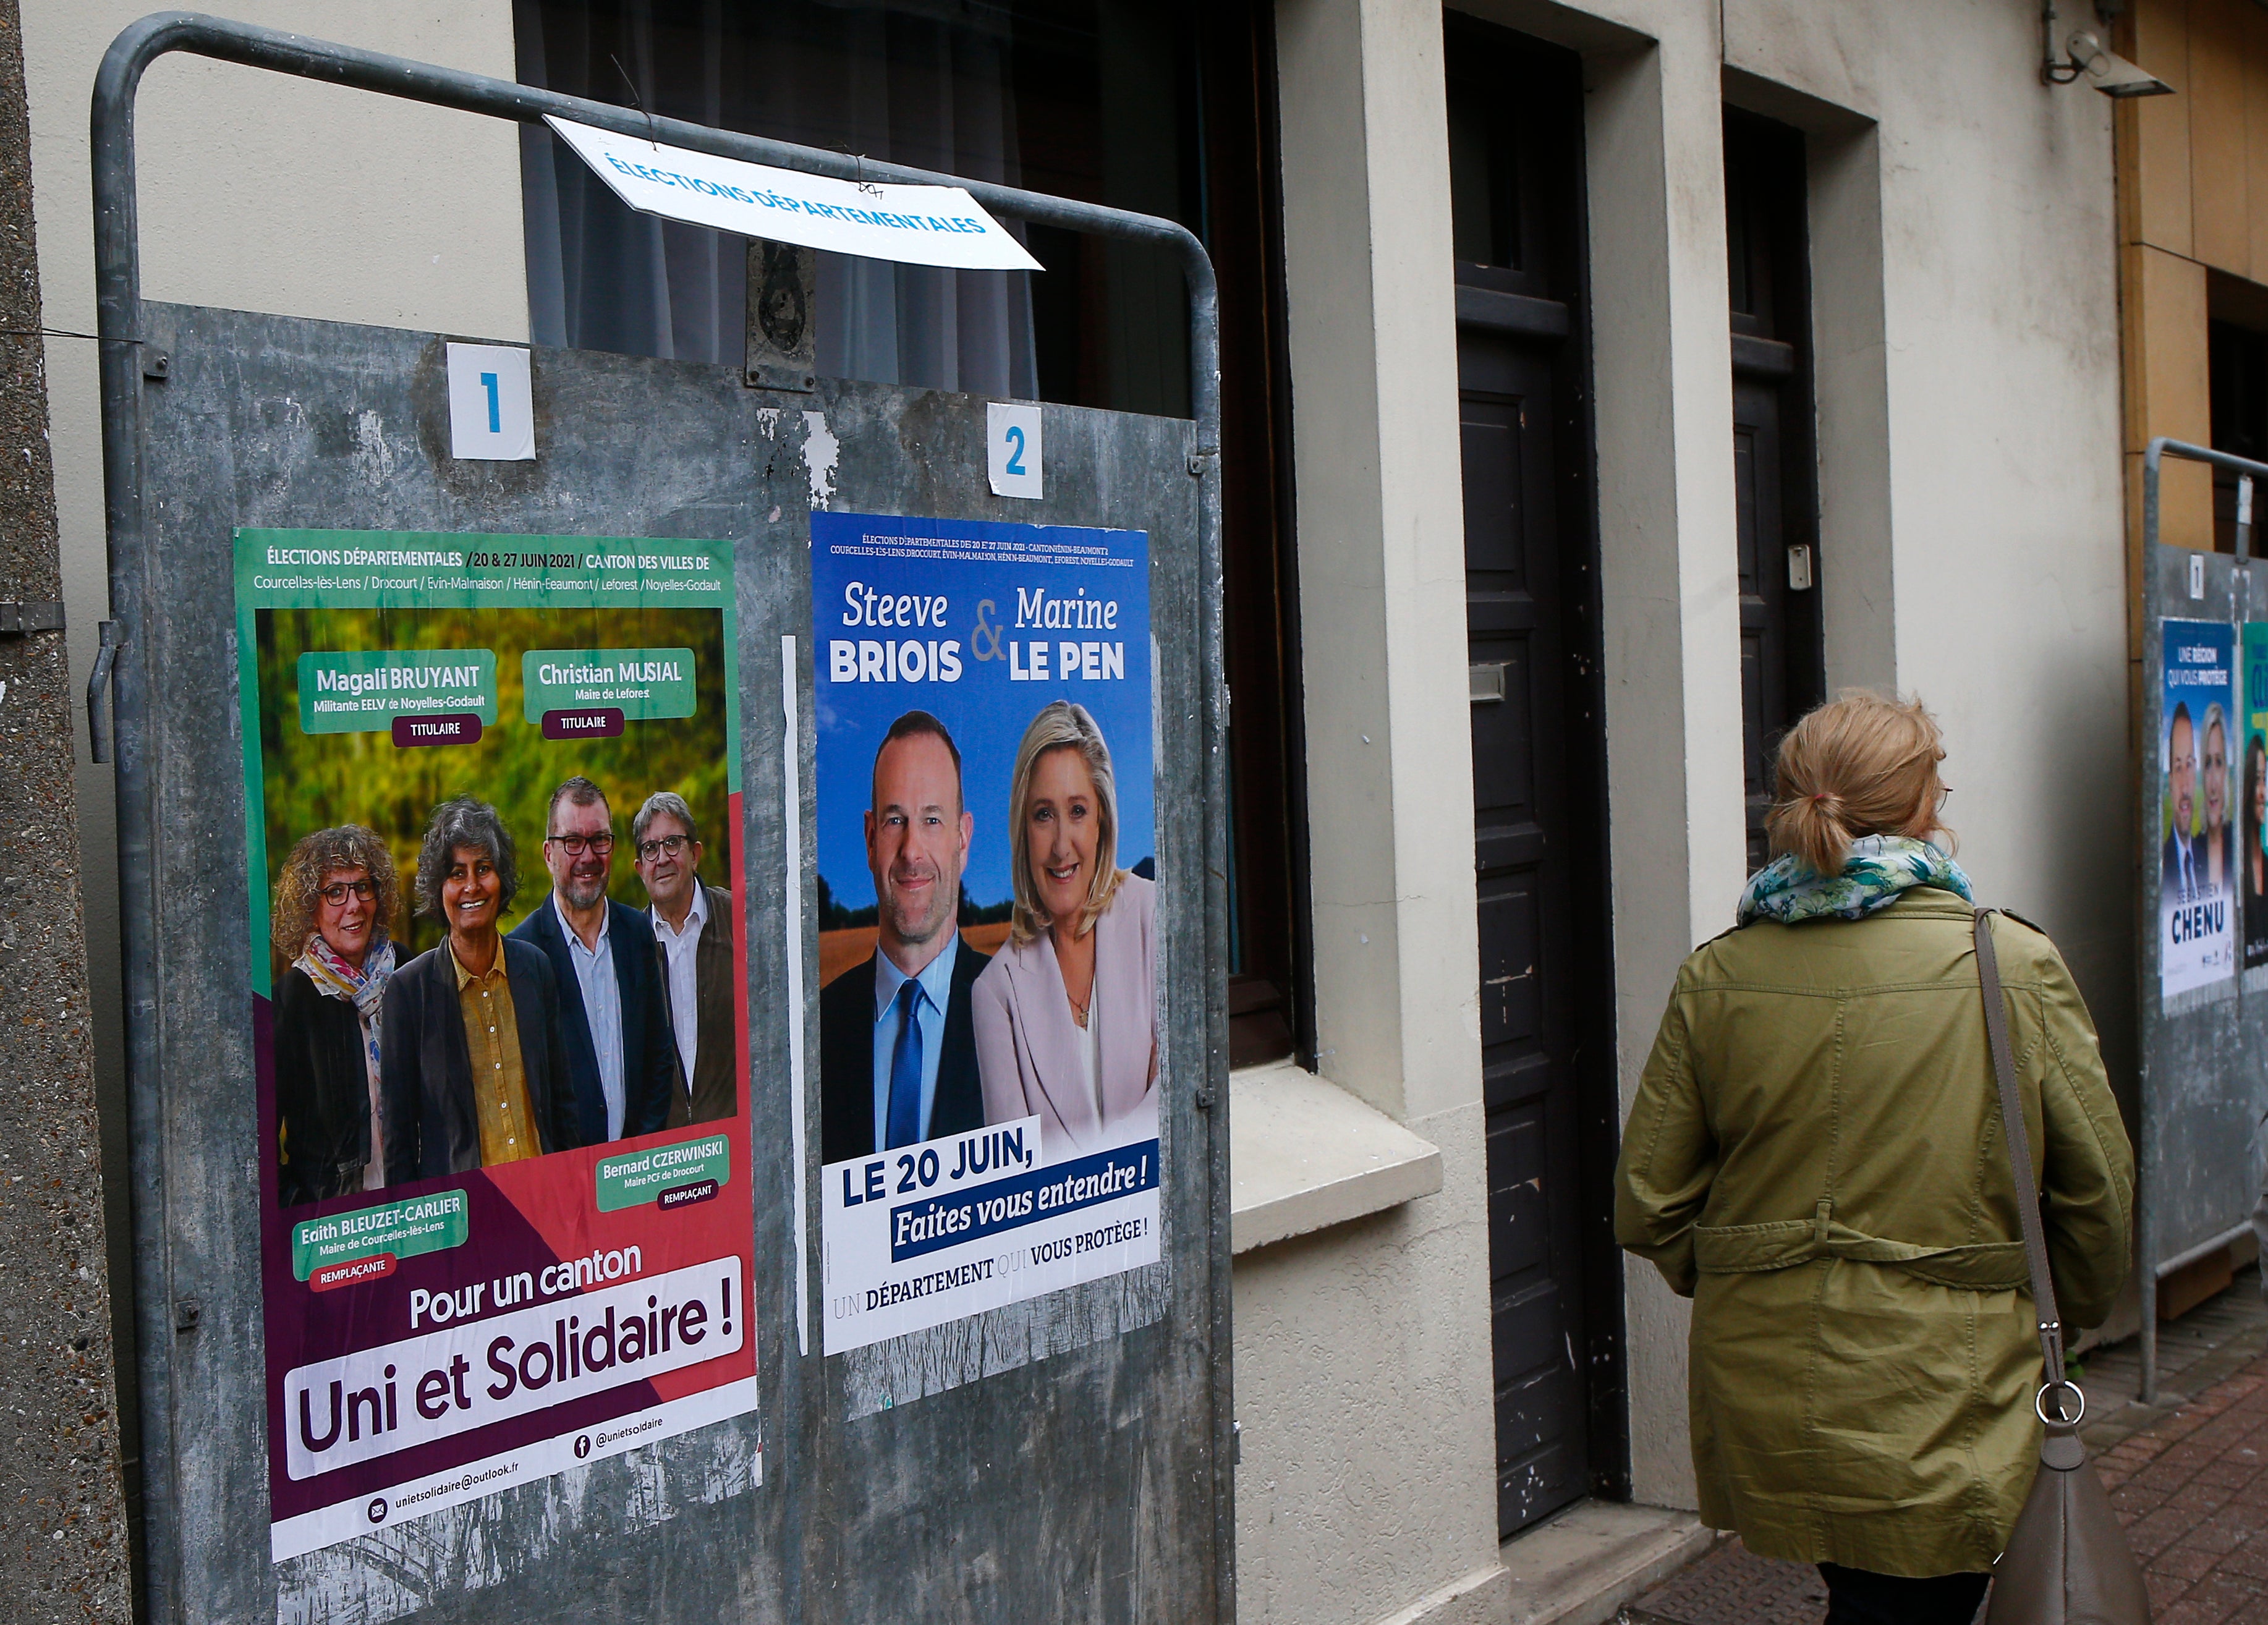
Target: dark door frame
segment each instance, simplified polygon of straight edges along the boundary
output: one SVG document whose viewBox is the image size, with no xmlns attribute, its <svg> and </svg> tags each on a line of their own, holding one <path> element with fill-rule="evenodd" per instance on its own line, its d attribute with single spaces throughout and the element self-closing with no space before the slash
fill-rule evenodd
<svg viewBox="0 0 2268 1625">
<path fill-rule="evenodd" d="M 1443 18 L 1452 85 L 1464 71 L 1543 80 L 1557 141 L 1527 169 L 1550 180 L 1540 206 L 1564 251 L 1554 264 L 1522 270 L 1458 258 L 1454 274 L 1458 326 L 1559 344 L 1553 409 L 1558 526 L 1566 568 L 1562 582 L 1568 790 L 1596 817 L 1572 820 L 1570 866 L 1577 894 L 1595 897 L 1601 906 L 1573 910 L 1573 960 L 1580 970 L 1575 996 L 1580 1268 L 1583 1283 L 1589 1495 L 1610 1502 L 1631 1498 L 1630 1430 L 1623 1255 L 1612 1232 L 1612 1180 L 1621 1126 L 1609 879 L 1611 811 L 1605 736 L 1604 629 L 1594 422 L 1591 305 L 1581 61 L 1575 54 L 1450 10 Z"/>
</svg>

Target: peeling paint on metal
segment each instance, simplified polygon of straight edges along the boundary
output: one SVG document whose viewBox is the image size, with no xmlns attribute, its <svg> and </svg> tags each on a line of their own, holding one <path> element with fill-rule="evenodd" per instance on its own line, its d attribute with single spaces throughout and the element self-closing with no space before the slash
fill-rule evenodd
<svg viewBox="0 0 2268 1625">
<path fill-rule="evenodd" d="M 809 477 L 809 500 L 812 509 L 823 510 L 829 505 L 836 485 L 840 444 L 829 429 L 823 411 L 806 411 L 802 414 L 807 430 L 803 457 Z"/>
<path fill-rule="evenodd" d="M 383 485 L 395 471 L 395 454 L 386 440 L 382 417 L 377 411 L 365 409 L 357 415 L 354 430 L 357 446 L 351 459 L 357 473 L 374 489 Z"/>
</svg>

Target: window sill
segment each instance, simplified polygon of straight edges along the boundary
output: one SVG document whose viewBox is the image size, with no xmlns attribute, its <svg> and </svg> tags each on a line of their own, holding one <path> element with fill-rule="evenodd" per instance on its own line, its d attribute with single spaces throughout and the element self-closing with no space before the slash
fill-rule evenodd
<svg viewBox="0 0 2268 1625">
<path fill-rule="evenodd" d="M 1343 1089 L 1287 1062 L 1236 1071 L 1231 1078 L 1232 1251 L 1238 1254 L 1376 1213 L 1440 1191 L 1443 1183 L 1440 1150 Z"/>
</svg>

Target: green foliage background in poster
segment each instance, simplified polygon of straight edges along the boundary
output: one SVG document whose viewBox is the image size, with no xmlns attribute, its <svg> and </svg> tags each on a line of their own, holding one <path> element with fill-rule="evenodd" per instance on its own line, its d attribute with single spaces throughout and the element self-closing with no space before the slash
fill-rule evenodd
<svg viewBox="0 0 2268 1625">
<path fill-rule="evenodd" d="M 610 877 L 610 895 L 639 909 L 649 902 L 631 862 L 630 820 L 652 791 L 674 790 L 691 805 L 706 849 L 702 878 L 724 886 L 737 871 L 729 810 L 724 616 L 719 610 L 607 607 L 291 608 L 254 610 L 269 899 L 292 844 L 310 831 L 352 821 L 373 828 L 387 842 L 399 869 L 406 915 L 410 912 L 417 847 L 435 805 L 464 792 L 496 805 L 516 842 L 520 888 L 502 923 L 507 931 L 549 896 L 541 846 L 549 795 L 562 779 L 580 772 L 608 794 L 617 841 Z M 473 745 L 398 749 L 387 732 L 308 734 L 300 726 L 296 667 L 304 651 L 492 649 L 499 689 L 497 719 Z M 531 649 L 690 648 L 696 699 L 693 715 L 681 719 L 628 722 L 618 737 L 551 741 L 522 716 L 521 655 Z M 436 922 L 413 916 L 396 922 L 394 936 L 404 958 L 436 945 L 443 935 Z"/>
</svg>

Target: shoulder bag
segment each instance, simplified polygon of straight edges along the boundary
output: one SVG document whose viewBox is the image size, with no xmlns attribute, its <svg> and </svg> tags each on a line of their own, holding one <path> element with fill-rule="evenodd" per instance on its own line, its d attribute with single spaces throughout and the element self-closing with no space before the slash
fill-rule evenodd
<svg viewBox="0 0 2268 1625">
<path fill-rule="evenodd" d="M 2063 1335 L 2051 1280 L 2034 1170 L 2007 1031 L 2006 1010 L 1989 922 L 1991 910 L 1978 909 L 1974 938 L 1991 1057 L 1998 1085 L 2001 1119 L 2014 1174 L 2044 1366 L 2034 1407 L 2044 1426 L 2039 1468 L 2006 1548 L 1995 1564 L 1985 1625 L 2148 1625 L 2150 1608 L 2143 1577 L 2076 1430 L 2086 1409 L 2084 1394 L 2066 1375 Z"/>
</svg>

